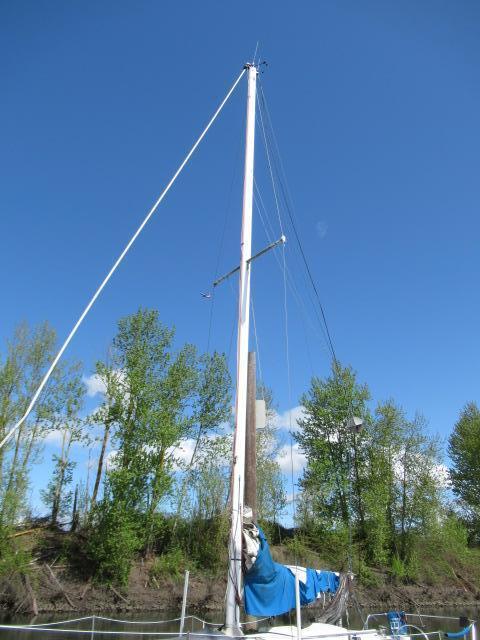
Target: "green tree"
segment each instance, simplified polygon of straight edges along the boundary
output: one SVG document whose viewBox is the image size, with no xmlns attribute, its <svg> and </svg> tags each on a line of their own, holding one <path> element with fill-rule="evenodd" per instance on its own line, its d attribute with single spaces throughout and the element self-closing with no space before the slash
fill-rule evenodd
<svg viewBox="0 0 480 640">
<path fill-rule="evenodd" d="M 274 406 L 272 390 L 262 385 L 258 385 L 257 394 L 265 403 L 266 416 L 265 427 L 257 430 L 256 435 L 256 469 L 257 491 L 257 517 L 261 520 L 277 523 L 283 513 L 286 506 L 286 496 L 283 476 L 278 459 L 282 446 L 279 437 L 279 431 L 276 425 L 276 418 L 277 414 Z"/>
<path fill-rule="evenodd" d="M 471 540 L 476 542 L 480 541 L 480 410 L 475 402 L 470 402 L 463 409 L 448 442 L 448 452 L 453 464 L 450 470 L 450 475 L 453 491 L 461 500 L 467 523 Z"/>
<path fill-rule="evenodd" d="M 228 436 L 222 438 L 216 443 L 212 438 L 212 434 L 219 434 L 219 429 L 230 418 L 231 388 L 231 379 L 229 374 L 225 357 L 215 352 L 211 354 L 206 354 L 199 358 L 198 365 L 198 386 L 192 414 L 194 440 L 192 453 L 188 464 L 184 466 L 184 471 L 177 502 L 177 517 L 182 511 L 184 502 L 189 486 L 198 482 L 205 472 L 209 478 L 210 489 L 213 490 L 213 477 L 217 477 L 219 483 L 216 491 L 219 496 L 223 495 L 224 490 L 223 483 L 224 474 L 223 465 L 223 453 Z M 216 452 L 219 457 L 218 461 L 211 459 Z"/>
<path fill-rule="evenodd" d="M 369 413 L 367 402 L 370 398 L 367 386 L 358 384 L 352 369 L 337 367 L 331 376 L 323 380 L 314 377 L 309 392 L 302 397 L 306 417 L 299 421 L 300 429 L 296 437 L 307 458 L 307 466 L 301 481 L 302 492 L 298 513 L 303 530 L 324 532 L 341 545 L 346 544 L 348 528 L 352 529 L 354 542 L 364 560 L 372 564 L 381 564 L 394 561 L 401 564 L 405 576 L 413 560 L 418 539 L 431 533 L 443 513 L 443 487 L 439 477 L 440 451 L 438 440 L 428 434 L 424 417 L 417 415 L 409 421 L 403 410 L 390 400 L 378 406 L 373 417 Z M 365 423 L 359 433 L 349 425 L 349 418 L 353 415 L 361 417 Z"/>
<path fill-rule="evenodd" d="M 195 467 L 189 475 L 191 479 L 192 511 L 191 518 L 209 520 L 219 516 L 225 511 L 227 497 L 229 488 L 232 441 L 231 434 L 215 435 L 205 440 L 197 452 Z"/>
<path fill-rule="evenodd" d="M 33 463 L 39 460 L 46 434 L 58 427 L 57 420 L 69 399 L 69 385 L 72 379 L 73 369 L 80 366 L 61 363 L 55 370 L 27 420 L 22 424 L 8 444 L 0 450 L 0 515 L 2 523 L 7 525 L 16 521 L 26 507 L 26 495 L 28 487 L 30 470 Z M 27 324 L 22 324 L 17 327 L 13 337 L 7 344 L 5 356 L 0 363 L 0 437 L 4 436 L 9 428 L 24 414 L 31 399 L 54 355 L 56 347 L 56 333 L 46 322 L 35 328 L 31 329 Z"/>
<path fill-rule="evenodd" d="M 366 560 L 374 564 L 387 562 L 396 551 L 396 533 L 397 529 L 396 516 L 396 506 L 400 495 L 398 479 L 403 441 L 403 434 L 406 419 L 404 413 L 393 401 L 393 399 L 378 405 L 375 411 L 374 417 L 368 427 L 366 448 L 367 453 L 365 503 L 366 519 Z"/>
<path fill-rule="evenodd" d="M 365 467 L 365 431 L 357 433 L 349 427 L 349 420 L 352 415 L 360 416 L 366 424 L 370 419 L 367 403 L 370 398 L 368 387 L 357 382 L 355 373 L 351 369 L 337 364 L 329 377 L 323 380 L 316 377 L 312 379 L 309 391 L 301 397 L 301 403 L 304 408 L 304 417 L 298 421 L 299 430 L 295 435 L 301 449 L 306 455 L 307 465 L 300 483 L 302 488 L 311 499 L 309 509 L 314 511 L 316 521 L 327 528 L 342 526 L 348 526 L 351 512 L 358 525 L 358 531 L 361 538 L 365 539 L 365 512 L 364 495 L 365 483 L 362 471 Z M 352 493 L 349 488 L 349 478 L 352 482 Z"/>
<path fill-rule="evenodd" d="M 71 483 L 76 463 L 70 459 L 72 445 L 78 442 L 89 443 L 85 429 L 85 420 L 79 417 L 79 413 L 83 407 L 85 392 L 85 386 L 82 381 L 80 364 L 75 364 L 66 370 L 66 374 L 60 383 L 56 386 L 55 392 L 62 405 L 61 410 L 52 418 L 52 426 L 55 427 L 61 439 L 60 454 L 53 454 L 54 470 L 51 479 L 46 490 L 41 493 L 44 503 L 51 508 L 51 525 L 58 525 L 58 519 L 65 516 L 70 510 L 73 494 L 69 487 Z"/>
<path fill-rule="evenodd" d="M 173 350 L 174 331 L 161 324 L 156 311 L 140 309 L 137 313 L 120 320 L 117 334 L 114 339 L 110 366 L 102 372 L 107 381 L 104 408 L 116 453 L 113 466 L 107 473 L 103 500 L 97 504 L 92 515 L 93 532 L 90 549 L 91 555 L 97 565 L 97 573 L 102 579 L 125 581 L 133 553 L 142 548 L 150 551 L 154 543 L 156 515 L 162 501 L 170 495 L 176 469 L 176 448 L 183 441 L 207 432 L 221 421 L 228 407 L 225 359 L 218 355 L 199 357 L 194 346 L 187 344 L 177 351 Z M 113 557 L 123 565 L 116 572 Z M 107 533 L 113 526 L 115 532 L 110 539 Z"/>
<path fill-rule="evenodd" d="M 443 486 L 438 476 L 438 470 L 441 459 L 438 441 L 427 434 L 424 416 L 417 414 L 412 421 L 405 421 L 402 437 L 402 449 L 400 453 L 397 470 L 399 493 L 396 509 L 397 526 L 399 530 L 399 554 L 402 561 L 408 561 L 414 547 L 414 539 L 420 535 L 427 535 L 435 525 L 441 511 L 441 498 L 443 490 Z"/>
</svg>

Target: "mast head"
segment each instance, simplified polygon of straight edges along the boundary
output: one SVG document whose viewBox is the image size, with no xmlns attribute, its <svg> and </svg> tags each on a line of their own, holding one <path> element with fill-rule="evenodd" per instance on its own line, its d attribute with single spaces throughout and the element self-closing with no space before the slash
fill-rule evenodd
<svg viewBox="0 0 480 640">
<path fill-rule="evenodd" d="M 261 67 L 267 67 L 268 65 L 267 61 L 263 60 L 263 61 L 257 63 L 253 62 L 249 62 L 245 63 L 243 69 L 247 70 L 251 68 L 255 68 L 258 74 L 262 72 Z"/>
</svg>

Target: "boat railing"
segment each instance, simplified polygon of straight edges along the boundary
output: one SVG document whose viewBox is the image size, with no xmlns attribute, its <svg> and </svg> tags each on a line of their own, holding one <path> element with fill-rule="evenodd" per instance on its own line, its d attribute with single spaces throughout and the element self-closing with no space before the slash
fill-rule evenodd
<svg viewBox="0 0 480 640">
<path fill-rule="evenodd" d="M 106 630 L 95 627 L 95 620 L 101 620 L 115 623 L 130 624 L 157 624 L 177 622 L 180 618 L 162 621 L 152 621 L 148 622 L 111 619 L 99 616 L 86 616 L 86 617 L 60 621 L 55 623 L 43 623 L 32 625 L 12 625 L 0 624 L 0 632 L 8 630 L 17 632 L 21 631 L 68 635 L 68 634 L 84 636 L 89 633 L 92 640 L 95 635 L 133 636 L 159 638 L 181 638 L 189 640 L 212 638 L 212 634 L 208 632 L 207 627 L 218 628 L 216 624 L 205 621 L 195 616 L 187 616 L 201 623 L 203 627 L 201 631 L 186 631 L 182 632 L 176 631 L 166 632 L 162 631 L 126 630 L 111 629 Z M 378 635 L 377 629 L 370 630 L 329 632 L 325 634 L 302 634 L 302 640 L 318 640 L 335 638 L 349 640 L 360 640 L 365 637 Z M 245 639 L 247 637 L 252 640 L 256 638 L 265 640 L 266 632 L 248 633 L 248 636 L 242 635 L 228 635 L 229 638 Z M 90 628 L 65 628 L 65 623 L 84 622 L 88 620 L 92 622 Z M 296 633 L 286 633 L 279 631 L 271 631 L 271 635 L 288 638 L 296 637 Z M 242 624 L 244 625 L 253 623 L 250 621 Z"/>
<path fill-rule="evenodd" d="M 221 623 L 209 622 L 195 615 L 188 615 L 183 618 L 183 624 L 189 622 L 190 630 L 185 630 L 165 631 L 157 629 L 161 625 L 173 625 L 182 623 L 182 617 L 159 620 L 126 620 L 97 615 L 87 616 L 56 621 L 32 624 L 0 624 L 0 633 L 8 631 L 46 634 L 55 637 L 59 634 L 83 637 L 90 634 L 90 640 L 94 640 L 95 636 L 130 636 L 158 638 L 180 638 L 188 640 L 201 640 L 207 637 L 212 637 L 212 630 L 221 628 Z M 404 626 L 404 633 L 391 633 L 389 627 L 386 612 L 369 614 L 362 630 L 341 630 L 337 633 L 311 634 L 305 629 L 301 636 L 302 640 L 317 640 L 337 638 L 341 640 L 368 640 L 369 636 L 383 637 L 390 640 L 443 640 L 447 638 L 460 638 L 469 636 L 469 640 L 476 640 L 476 620 L 468 620 L 468 627 L 457 633 L 446 633 L 440 630 L 426 631 L 407 620 L 414 618 L 422 619 L 452 621 L 459 619 L 455 617 L 424 614 L 406 614 L 407 621 Z M 268 632 L 248 633 L 248 638 L 265 640 L 266 634 L 289 638 L 296 637 L 295 633 L 272 630 Z M 379 625 L 375 628 L 369 629 L 369 623 L 374 620 L 378 623 L 384 617 L 386 626 Z M 265 618 L 260 620 L 243 622 L 242 626 L 247 626 L 269 619 Z M 106 629 L 102 628 L 103 623 L 115 628 Z M 242 636 L 228 636 L 234 638 L 246 638 Z M 193 630 L 196 625 L 201 628 Z M 117 627 L 123 625 L 123 630 Z"/>
<path fill-rule="evenodd" d="M 389 637 L 399 638 L 407 636 L 411 638 L 417 637 L 430 638 L 437 636 L 439 640 L 443 638 L 466 638 L 470 635 L 470 640 L 477 640 L 476 625 L 476 620 L 472 619 L 466 619 L 468 624 L 458 632 L 446 632 L 437 630 L 433 631 L 425 631 L 416 625 L 411 624 L 407 620 L 412 618 L 419 619 L 422 626 L 424 625 L 424 620 L 453 621 L 458 621 L 460 617 L 442 615 L 411 613 L 406 613 L 405 618 L 407 621 L 403 626 L 406 633 L 386 633 L 386 629 L 389 629 L 388 618 L 389 612 L 376 613 L 368 614 L 364 624 L 364 630 L 368 630 L 370 620 L 375 620 L 377 623 L 379 619 L 384 618 L 386 622 L 385 631 L 385 635 Z M 418 633 L 410 633 L 408 629 L 414 629 Z"/>
</svg>

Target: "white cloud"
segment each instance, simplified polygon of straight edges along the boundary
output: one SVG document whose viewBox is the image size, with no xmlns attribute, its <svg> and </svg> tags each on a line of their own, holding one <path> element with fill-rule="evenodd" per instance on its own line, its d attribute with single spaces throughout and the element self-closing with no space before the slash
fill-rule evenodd
<svg viewBox="0 0 480 640">
<path fill-rule="evenodd" d="M 43 439 L 44 443 L 49 444 L 51 444 L 57 446 L 61 446 L 63 437 L 63 431 L 59 429 L 54 429 L 56 430 L 49 431 L 45 436 Z"/>
<path fill-rule="evenodd" d="M 412 455 L 414 461 L 418 463 L 418 468 L 427 471 L 432 479 L 436 482 L 441 489 L 447 489 L 451 487 L 451 481 L 448 467 L 442 464 L 432 464 L 429 469 L 426 466 L 427 461 L 422 453 L 418 452 Z M 400 451 L 397 459 L 394 463 L 393 467 L 395 478 L 399 481 L 403 481 L 404 471 L 403 458 L 404 452 Z"/>
<path fill-rule="evenodd" d="M 447 489 L 451 487 L 451 480 L 450 473 L 448 467 L 442 464 L 438 464 L 433 467 L 432 472 L 433 478 L 437 481 L 441 488 Z"/>
<path fill-rule="evenodd" d="M 178 469 L 181 467 L 181 463 L 186 464 L 190 464 L 194 449 L 196 441 L 193 439 L 189 439 L 184 441 L 177 447 L 173 453 L 175 461 L 174 468 Z"/>
<path fill-rule="evenodd" d="M 282 429 L 287 429 L 293 431 L 298 430 L 298 426 L 297 421 L 305 416 L 304 406 L 299 405 L 291 409 L 275 415 L 275 427 Z"/>
<path fill-rule="evenodd" d="M 300 451 L 298 443 L 294 443 L 292 447 L 288 444 L 283 446 L 280 450 L 277 459 L 279 465 L 282 472 L 286 474 L 291 474 L 293 469 L 293 473 L 296 474 L 304 469 L 307 462 L 304 453 Z"/>
<path fill-rule="evenodd" d="M 327 234 L 328 230 L 328 224 L 326 220 L 318 220 L 316 224 L 316 232 L 320 239 L 324 239 Z"/>
<path fill-rule="evenodd" d="M 83 381 L 87 388 L 87 395 L 90 397 L 94 397 L 99 394 L 104 394 L 106 390 L 105 383 L 101 379 L 98 374 L 93 374 L 89 376 L 83 376 Z"/>
<path fill-rule="evenodd" d="M 105 457 L 105 465 L 106 471 L 109 471 L 115 469 L 116 462 L 116 458 L 117 458 L 119 453 L 118 450 L 110 450 Z"/>
</svg>

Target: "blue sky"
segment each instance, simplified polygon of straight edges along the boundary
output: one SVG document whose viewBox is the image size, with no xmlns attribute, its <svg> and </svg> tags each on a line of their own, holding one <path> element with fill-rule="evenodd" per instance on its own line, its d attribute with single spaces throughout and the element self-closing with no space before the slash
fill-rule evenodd
<svg viewBox="0 0 480 640">
<path fill-rule="evenodd" d="M 393 397 L 410 413 L 423 411 L 433 431 L 447 437 L 465 401 L 478 399 L 479 378 L 478 281 L 480 114 L 480 5 L 472 1 L 380 1 L 259 2 L 252 6 L 223 2 L 18 2 L 0 6 L 0 61 L 2 77 L 0 171 L 0 283 L 2 294 L 0 337 L 3 343 L 20 320 L 52 322 L 61 337 L 66 335 L 98 284 L 259 42 L 260 57 L 270 63 L 261 78 L 274 124 L 303 242 L 327 315 L 338 358 L 352 365 L 369 385 L 375 401 Z M 188 340 L 206 348 L 211 303 L 199 294 L 210 289 L 219 255 L 219 274 L 237 264 L 241 200 L 241 149 L 245 91 L 243 83 L 105 291 L 69 348 L 68 356 L 84 360 L 87 376 L 106 352 L 118 318 L 143 306 L 158 308 L 164 322 L 176 325 L 178 345 Z M 312 374 L 328 373 L 329 355 L 318 331 L 291 231 L 285 254 L 310 318 L 305 318 L 289 293 L 288 309 L 292 390 L 287 387 L 282 275 L 272 254 L 254 265 L 253 287 L 261 362 L 265 382 L 272 387 L 281 413 L 296 405 Z M 211 345 L 228 353 L 235 311 L 235 285 L 222 285 L 215 302 Z M 279 233 L 262 147 L 257 145 L 257 176 L 275 231 Z M 254 249 L 260 249 L 267 241 L 258 215 L 254 220 Z M 39 487 L 48 472 L 49 446 L 33 478 Z"/>
</svg>

